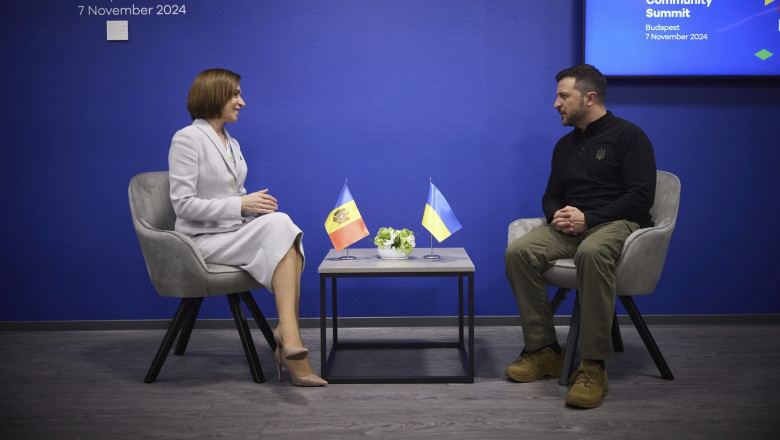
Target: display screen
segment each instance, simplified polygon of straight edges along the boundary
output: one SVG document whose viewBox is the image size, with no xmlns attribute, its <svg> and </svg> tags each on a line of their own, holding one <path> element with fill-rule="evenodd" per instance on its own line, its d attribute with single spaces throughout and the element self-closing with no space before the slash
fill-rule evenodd
<svg viewBox="0 0 780 440">
<path fill-rule="evenodd" d="M 780 76 L 780 0 L 586 0 L 584 8 L 584 61 L 595 66 L 605 75 L 620 76 Z"/>
</svg>

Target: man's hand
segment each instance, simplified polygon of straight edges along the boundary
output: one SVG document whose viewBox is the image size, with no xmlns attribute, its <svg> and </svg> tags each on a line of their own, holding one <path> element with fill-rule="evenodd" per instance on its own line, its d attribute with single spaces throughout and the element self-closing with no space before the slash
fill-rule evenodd
<svg viewBox="0 0 780 440">
<path fill-rule="evenodd" d="M 586 224 L 584 215 L 578 208 L 567 206 L 555 212 L 551 225 L 561 232 L 570 235 L 577 235 L 583 232 L 588 228 Z"/>
<path fill-rule="evenodd" d="M 263 190 L 248 194 L 241 198 L 241 211 L 257 215 L 267 214 L 274 212 L 278 209 L 277 200 L 268 193 L 268 189 Z"/>
</svg>

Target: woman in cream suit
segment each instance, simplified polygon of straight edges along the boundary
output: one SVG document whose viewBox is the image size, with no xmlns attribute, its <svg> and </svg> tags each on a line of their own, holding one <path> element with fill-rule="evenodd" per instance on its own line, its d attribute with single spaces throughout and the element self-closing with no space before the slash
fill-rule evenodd
<svg viewBox="0 0 780 440">
<path fill-rule="evenodd" d="M 225 123 L 237 121 L 239 112 L 245 105 L 239 84 L 240 76 L 225 69 L 210 69 L 200 73 L 195 79 L 188 93 L 187 108 L 193 120 L 193 124 L 180 130 L 173 137 L 169 153 L 170 197 L 177 217 L 175 229 L 190 236 L 196 244 L 207 262 L 241 267 L 275 295 L 279 324 L 274 334 L 278 347 L 275 355 L 281 381 L 281 364 L 286 367 L 294 384 L 301 386 L 321 386 L 328 383 L 313 373 L 307 358 L 308 350 L 303 347 L 298 325 L 300 278 L 304 263 L 302 232 L 287 215 L 278 211 L 277 201 L 266 189 L 248 194 L 244 186 L 247 168 L 238 142 L 225 131 Z"/>
</svg>

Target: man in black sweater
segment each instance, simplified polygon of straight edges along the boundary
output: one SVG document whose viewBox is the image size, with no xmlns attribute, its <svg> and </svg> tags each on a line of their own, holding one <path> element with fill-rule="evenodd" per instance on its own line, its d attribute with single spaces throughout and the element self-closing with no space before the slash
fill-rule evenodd
<svg viewBox="0 0 780 440">
<path fill-rule="evenodd" d="M 575 128 L 560 139 L 554 148 L 548 184 L 542 199 L 542 207 L 548 223 L 535 228 L 509 245 L 505 254 L 507 276 L 518 304 L 525 346 L 519 357 L 506 370 L 506 375 L 516 382 L 529 382 L 546 376 L 559 377 L 563 361 L 563 351 L 557 341 L 548 294 L 542 274 L 554 265 L 557 259 L 573 258 L 576 264 L 581 315 L 580 350 L 581 363 L 575 375 L 576 379 L 566 398 L 566 405 L 587 408 L 599 406 L 608 390 L 604 361 L 611 355 L 611 330 L 616 297 L 614 269 L 627 236 L 641 227 L 653 226 L 650 214 L 655 191 L 656 173 L 653 148 L 647 136 L 639 127 L 612 114 L 605 108 L 606 78 L 592 65 L 580 65 L 559 72 L 557 94 L 554 106 L 561 116 L 563 125 Z"/>
</svg>

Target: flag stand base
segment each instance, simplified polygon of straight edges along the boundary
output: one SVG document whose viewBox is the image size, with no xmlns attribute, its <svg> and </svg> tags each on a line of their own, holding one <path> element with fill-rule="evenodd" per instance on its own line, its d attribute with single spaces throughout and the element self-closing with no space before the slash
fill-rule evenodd
<svg viewBox="0 0 780 440">
<path fill-rule="evenodd" d="M 356 257 L 354 256 L 350 256 L 349 253 L 349 247 L 347 247 L 345 248 L 346 252 L 346 255 L 342 256 L 339 257 L 339 260 L 356 260 Z"/>
</svg>

